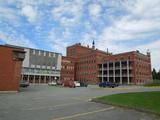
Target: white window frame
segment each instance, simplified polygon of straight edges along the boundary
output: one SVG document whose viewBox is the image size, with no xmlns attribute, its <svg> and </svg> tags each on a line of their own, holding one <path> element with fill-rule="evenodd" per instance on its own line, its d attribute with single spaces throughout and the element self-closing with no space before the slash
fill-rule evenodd
<svg viewBox="0 0 160 120">
<path fill-rule="evenodd" d="M 39 55 L 41 55 L 41 51 L 39 49 L 38 54 Z"/>
</svg>

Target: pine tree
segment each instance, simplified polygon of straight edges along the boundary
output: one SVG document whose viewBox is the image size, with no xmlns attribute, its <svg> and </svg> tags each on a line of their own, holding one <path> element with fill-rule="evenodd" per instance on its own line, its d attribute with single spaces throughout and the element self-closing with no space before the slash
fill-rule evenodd
<svg viewBox="0 0 160 120">
<path fill-rule="evenodd" d="M 160 69 L 157 74 L 157 79 L 160 80 Z"/>
<path fill-rule="evenodd" d="M 155 68 L 153 68 L 152 75 L 153 79 L 157 79 L 157 73 Z"/>
</svg>

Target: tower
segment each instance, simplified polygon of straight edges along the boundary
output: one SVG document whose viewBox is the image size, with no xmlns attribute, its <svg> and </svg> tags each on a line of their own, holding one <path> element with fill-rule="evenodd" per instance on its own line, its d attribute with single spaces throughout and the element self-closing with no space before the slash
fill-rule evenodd
<svg viewBox="0 0 160 120">
<path fill-rule="evenodd" d="M 92 49 L 95 49 L 95 43 L 93 39 L 92 45 Z"/>
</svg>

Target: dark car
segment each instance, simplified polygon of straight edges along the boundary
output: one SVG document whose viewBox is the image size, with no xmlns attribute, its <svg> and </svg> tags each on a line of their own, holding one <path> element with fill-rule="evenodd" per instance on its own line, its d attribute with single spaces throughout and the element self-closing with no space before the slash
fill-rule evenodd
<svg viewBox="0 0 160 120">
<path fill-rule="evenodd" d="M 28 87 L 29 86 L 29 82 L 24 80 L 21 80 L 20 85 L 20 87 Z"/>
<path fill-rule="evenodd" d="M 87 83 L 81 82 L 80 83 L 80 87 L 87 87 L 89 85 Z"/>
<path fill-rule="evenodd" d="M 118 87 L 120 85 L 118 83 L 110 82 L 101 82 L 100 84 L 99 82 L 99 87 L 110 87 L 111 88 Z"/>
</svg>

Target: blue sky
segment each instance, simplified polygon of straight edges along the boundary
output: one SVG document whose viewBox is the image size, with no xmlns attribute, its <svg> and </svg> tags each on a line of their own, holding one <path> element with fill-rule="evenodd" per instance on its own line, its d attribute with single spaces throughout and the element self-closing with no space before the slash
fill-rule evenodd
<svg viewBox="0 0 160 120">
<path fill-rule="evenodd" d="M 59 52 L 65 55 L 65 51 L 67 46 L 80 42 L 84 45 L 90 45 L 94 39 L 97 48 L 106 51 L 108 47 L 110 52 L 117 53 L 129 51 L 138 49 L 141 53 L 146 53 L 147 49 L 151 50 L 152 60 L 152 66 L 156 68 L 157 70 L 160 69 L 160 0 L 7 0 L 0 0 L 0 44 L 10 44 L 36 48 L 58 52 Z"/>
</svg>

